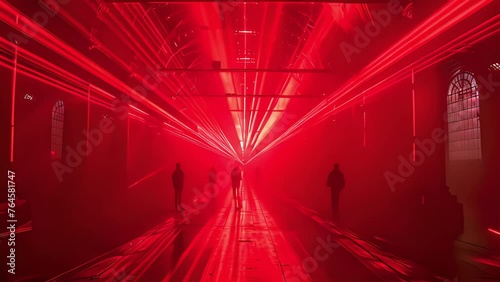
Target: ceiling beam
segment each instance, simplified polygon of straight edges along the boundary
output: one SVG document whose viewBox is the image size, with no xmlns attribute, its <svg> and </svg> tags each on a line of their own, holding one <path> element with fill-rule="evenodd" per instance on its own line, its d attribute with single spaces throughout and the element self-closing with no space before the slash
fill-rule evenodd
<svg viewBox="0 0 500 282">
<path fill-rule="evenodd" d="M 166 69 L 158 69 L 157 71 L 161 73 L 167 73 L 169 74 L 177 72 L 181 73 L 188 72 L 228 72 L 232 73 L 243 72 L 253 72 L 253 73 L 257 72 L 261 73 L 264 72 L 287 73 L 330 73 L 334 71 L 331 69 L 297 69 L 299 68 L 293 69 L 275 69 L 253 68 L 255 69 L 247 68 L 248 69 L 242 68 L 238 68 L 216 69 L 203 69 L 195 68 L 197 69 L 189 68 L 184 69 L 180 68 L 170 68 Z"/>
<path fill-rule="evenodd" d="M 222 98 L 243 97 L 247 97 L 245 98 L 254 97 L 258 97 L 265 98 L 263 97 L 285 98 L 304 98 L 321 99 L 325 98 L 325 96 L 320 94 L 316 95 L 298 95 L 300 94 L 295 95 L 285 94 L 281 95 L 275 94 L 233 94 L 227 93 L 229 94 L 204 94 L 176 95 L 172 95 L 172 97 L 179 98 L 199 97 L 214 98 Z"/>
<path fill-rule="evenodd" d="M 246 109 L 245 111 L 249 112 L 284 112 L 287 110 L 267 110 L 251 109 Z M 228 110 L 231 112 L 245 112 L 243 111 L 245 110 Z"/>
<path fill-rule="evenodd" d="M 102 0 L 102 2 L 109 3 L 182 3 L 205 2 L 211 2 L 230 3 L 232 6 L 236 3 L 243 2 L 245 1 L 225 0 L 178 0 L 174 1 L 154 0 Z M 387 3 L 391 0 L 316 0 L 312 2 L 325 3 Z M 279 1 L 273 0 L 253 0 L 248 3 L 256 3 L 265 2 L 269 3 L 273 2 L 294 3 L 301 3 L 308 4 L 312 1 L 296 0 Z"/>
</svg>

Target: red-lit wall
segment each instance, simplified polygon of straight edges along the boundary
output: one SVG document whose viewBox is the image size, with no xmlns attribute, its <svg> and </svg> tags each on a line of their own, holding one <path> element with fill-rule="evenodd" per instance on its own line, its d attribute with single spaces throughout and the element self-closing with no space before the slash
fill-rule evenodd
<svg viewBox="0 0 500 282">
<path fill-rule="evenodd" d="M 3 81 L 0 98 L 0 136 L 3 136 L 4 141 L 0 142 L 0 168 L 3 171 L 7 171 L 10 167 L 9 160 L 10 162 L 10 134 L 11 126 L 10 128 L 11 120 L 11 99 L 12 95 L 9 92 L 12 86 L 12 71 L 5 67 L 0 66 L 0 77 Z M 5 202 L 7 199 L 7 193 L 0 193 L 0 202 Z M 13 57 L 14 56 L 6 55 L 12 61 Z"/>
<path fill-rule="evenodd" d="M 464 67 L 475 74 L 479 88 L 480 102 L 480 116 L 482 155 L 482 160 L 447 161 L 447 181 L 452 191 L 464 205 L 465 231 L 460 239 L 477 245 L 495 249 L 500 248 L 500 237 L 487 229 L 500 230 L 500 225 L 498 219 L 500 212 L 499 206 L 500 192 L 500 182 L 498 178 L 499 159 L 500 153 L 498 148 L 500 127 L 497 122 L 500 118 L 498 111 L 500 100 L 498 94 L 499 89 L 494 82 L 500 81 L 499 73 L 487 70 L 487 66 L 479 61 L 465 62 Z"/>
<path fill-rule="evenodd" d="M 374 234 L 402 240 L 425 236 L 433 240 L 449 240 L 454 238 L 489 248 L 498 249 L 500 240 L 488 227 L 498 231 L 499 193 L 498 166 L 500 168 L 498 146 L 499 140 L 498 109 L 500 101 L 495 91 L 485 99 L 481 99 L 481 123 L 483 160 L 452 162 L 447 160 L 447 142 L 431 141 L 436 132 L 447 132 L 446 111 L 446 97 L 451 76 L 445 64 L 416 74 L 414 87 L 409 78 L 374 98 L 368 98 L 364 107 L 360 103 L 314 127 L 260 157 L 252 167 L 258 166 L 262 185 L 262 194 L 272 194 L 267 187 L 271 186 L 278 191 L 274 197 L 292 197 L 327 216 L 330 212 L 330 195 L 326 183 L 326 178 L 334 163 L 338 162 L 347 179 L 347 185 L 342 195 L 340 210 L 344 223 L 362 233 Z M 428 154 L 417 144 L 416 149 L 425 153 L 422 164 L 414 165 L 415 170 L 401 182 L 396 182 L 395 191 L 391 191 L 384 174 L 389 171 L 399 175 L 400 156 L 410 161 L 414 142 L 427 145 Z M 415 138 L 413 137 L 412 106 L 412 88 L 415 88 Z M 363 146 L 363 113 L 366 109 L 366 147 Z M 490 72 L 483 68 L 484 74 L 475 69 L 477 76 L 489 77 Z M 491 81 L 500 81 L 497 72 Z M 484 86 L 480 86 L 480 91 L 485 91 Z"/>
<path fill-rule="evenodd" d="M 335 162 L 340 163 L 340 167 L 346 176 L 347 185 L 342 194 L 340 211 L 343 222 L 348 226 L 362 233 L 407 241 L 422 234 L 435 232 L 438 239 L 449 235 L 456 226 L 451 227 L 447 230 L 423 230 L 445 224 L 446 218 L 438 216 L 428 217 L 431 212 L 439 213 L 439 208 L 435 203 L 439 197 L 435 192 L 445 188 L 445 146 L 443 142 L 433 142 L 432 148 L 417 165 L 411 165 L 415 170 L 402 176 L 398 171 L 403 159 L 410 164 L 413 154 L 413 144 L 417 139 L 423 142 L 429 142 L 436 130 L 446 131 L 443 115 L 447 109 L 445 103 L 447 82 L 439 68 L 435 68 L 415 74 L 415 83 L 413 87 L 409 78 L 374 97 L 367 97 L 364 107 L 361 102 L 288 141 L 256 160 L 264 184 L 262 194 L 269 194 L 268 185 L 279 191 L 275 197 L 291 197 L 296 199 L 326 216 L 330 215 L 330 192 L 326 185 L 326 179 Z M 416 137 L 413 136 L 413 111 L 412 92 L 415 88 L 415 115 Z M 388 181 L 387 172 L 401 177 L 392 187 Z M 364 111 L 366 115 L 366 131 L 363 130 Z"/>
<path fill-rule="evenodd" d="M 170 177 L 176 162 L 181 162 L 186 175 L 186 182 L 183 202 L 190 203 L 195 195 L 194 188 L 198 188 L 202 191 L 208 179 L 208 172 L 212 164 L 220 170 L 225 169 L 228 161 L 213 153 L 197 147 L 167 133 L 148 117 L 143 121 L 124 117 L 112 109 L 100 106 L 34 79 L 18 74 L 16 84 L 14 164 L 9 166 L 10 152 L 10 142 L 1 142 L 2 166 L 6 171 L 8 167 L 16 172 L 16 188 L 18 198 L 27 200 L 27 204 L 18 208 L 18 215 L 23 216 L 26 221 L 31 219 L 33 228 L 30 234 L 30 242 L 19 248 L 20 253 L 26 248 L 30 255 L 24 258 L 44 260 L 44 255 L 50 253 L 54 260 L 46 263 L 44 273 L 48 271 L 59 272 L 102 253 L 138 235 L 174 211 L 173 189 Z M 52 109 L 57 100 L 63 100 L 65 109 L 62 163 L 70 170 L 60 172 L 61 182 L 54 171 L 50 153 L 51 143 Z M 2 99 L 1 136 L 10 137 L 10 122 L 12 69 L 1 67 L 0 72 Z M 99 127 L 103 120 L 111 121 L 112 130 L 105 132 Z M 90 148 L 87 155 L 70 153 L 86 147 L 88 140 Z M 89 141 L 85 135 L 86 130 L 91 132 Z M 34 100 L 24 99 L 26 94 L 32 96 Z M 4 203 L 7 193 L 2 193 L 1 198 Z"/>
<path fill-rule="evenodd" d="M 500 179 L 498 176 L 500 165 L 500 151 L 499 147 L 500 141 L 500 113 L 498 110 L 500 107 L 500 88 L 497 86 L 488 90 L 483 87 L 480 91 L 492 93 L 488 98 L 481 102 L 481 115 L 483 158 L 483 165 L 484 169 L 483 176 L 483 181 L 481 187 L 481 195 L 478 207 L 481 214 L 482 227 L 490 228 L 500 232 L 500 222 L 499 218 L 500 212 Z M 491 232 L 486 232 L 485 237 L 486 245 L 492 247 L 497 250 L 500 249 L 500 236 Z M 497 71 L 492 77 L 492 81 L 499 82 L 500 76 Z M 484 233 L 484 228 L 480 230 Z"/>
</svg>

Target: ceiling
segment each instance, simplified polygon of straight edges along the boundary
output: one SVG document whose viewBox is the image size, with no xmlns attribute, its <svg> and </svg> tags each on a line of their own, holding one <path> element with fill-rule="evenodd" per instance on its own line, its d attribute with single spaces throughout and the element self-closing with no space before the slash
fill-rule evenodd
<svg viewBox="0 0 500 282">
<path fill-rule="evenodd" d="M 45 1 L 46 6 L 39 3 L 32 5 L 11 1 L 3 7 L 11 15 L 22 14 L 28 22 L 39 10 L 48 14 L 47 21 L 38 20 L 43 30 L 33 36 L 44 51 L 32 44 L 26 48 L 57 60 L 74 65 L 83 73 L 90 74 L 97 100 L 105 92 L 132 105 L 131 114 L 147 122 L 159 124 L 171 133 L 211 150 L 245 162 L 300 132 L 304 127 L 322 120 L 352 103 L 373 95 L 407 77 L 413 70 L 419 71 L 448 57 L 461 48 L 496 34 L 498 29 L 498 5 L 493 0 L 431 1 L 418 0 L 384 1 L 348 1 L 284 2 L 262 1 L 214 1 L 198 2 L 62 0 Z M 13 18 L 6 14 L 4 21 L 16 28 Z M 60 42 L 51 48 L 49 40 Z M 467 33 L 467 39 L 454 40 Z"/>
</svg>

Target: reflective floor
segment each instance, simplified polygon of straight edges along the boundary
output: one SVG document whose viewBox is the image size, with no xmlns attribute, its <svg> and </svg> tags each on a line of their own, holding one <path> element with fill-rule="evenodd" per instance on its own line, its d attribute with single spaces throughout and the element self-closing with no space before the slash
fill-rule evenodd
<svg viewBox="0 0 500 282">
<path fill-rule="evenodd" d="M 51 279 L 50 281 L 77 281 L 86 280 L 109 281 L 453 281 L 457 279 L 433 273 L 417 263 L 390 253 L 356 234 L 335 224 L 330 220 L 290 199 L 282 199 L 269 205 L 269 199 L 261 199 L 248 187 L 242 187 L 241 209 L 236 208 L 231 191 L 223 191 L 215 198 L 197 199 L 182 212 L 169 214 L 163 222 L 140 236 L 116 249 Z"/>
<path fill-rule="evenodd" d="M 182 212 L 168 212 L 156 218 L 140 217 L 144 222 L 134 222 L 130 215 L 139 211 L 132 210 L 128 216 L 115 217 L 127 225 L 114 229 L 109 225 L 101 227 L 100 232 L 92 236 L 79 232 L 69 233 L 68 224 L 57 222 L 48 227 L 56 245 L 48 245 L 42 256 L 34 257 L 30 244 L 32 233 L 31 220 L 18 229 L 17 236 L 20 247 L 18 270 L 22 272 L 15 281 L 249 281 L 485 281 L 500 281 L 500 255 L 485 249 L 460 241 L 439 243 L 432 247 L 419 245 L 417 240 L 401 238 L 398 243 L 370 234 L 357 234 L 343 224 L 333 222 L 330 216 L 305 206 L 303 202 L 267 193 L 261 195 L 248 183 L 243 184 L 240 203 L 237 208 L 231 189 L 207 194 L 207 197 L 195 197 L 190 201 L 185 197 Z M 7 239 L 8 233 L 0 233 L 0 239 Z M 420 249 L 417 255 L 409 249 Z M 63 240 L 70 235 L 71 240 Z"/>
</svg>

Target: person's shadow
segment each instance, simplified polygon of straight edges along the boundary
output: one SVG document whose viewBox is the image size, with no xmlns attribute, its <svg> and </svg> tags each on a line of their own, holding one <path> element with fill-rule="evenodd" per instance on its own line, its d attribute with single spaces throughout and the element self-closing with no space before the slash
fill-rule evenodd
<svg viewBox="0 0 500 282">
<path fill-rule="evenodd" d="M 172 261 L 172 269 L 174 269 L 176 265 L 180 260 L 180 259 L 186 248 L 185 244 L 184 235 L 184 231 L 181 227 L 180 230 L 173 242 Z"/>
</svg>

